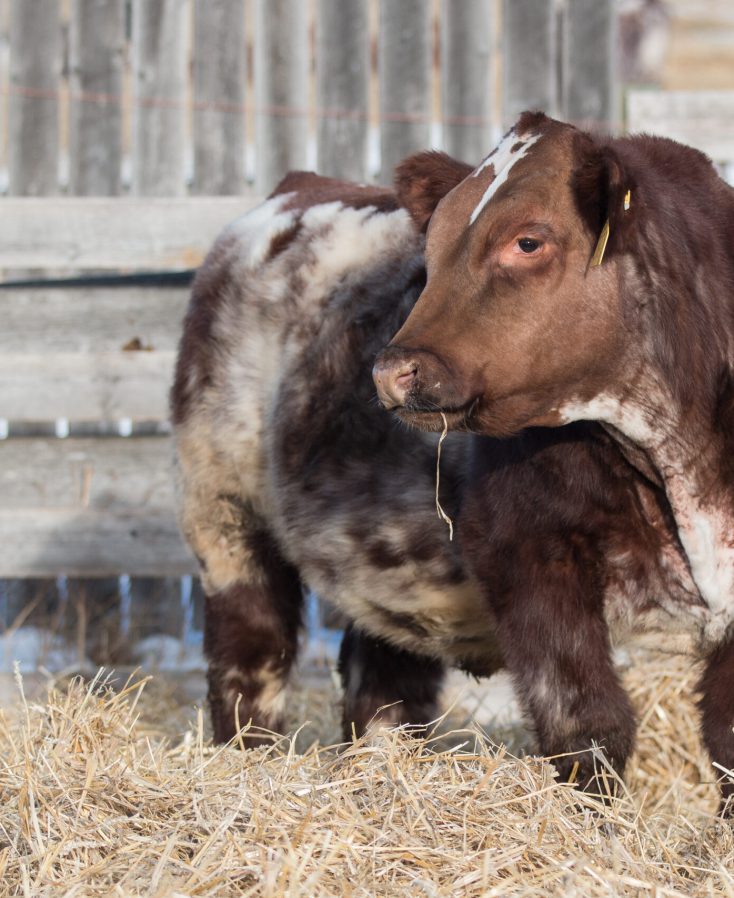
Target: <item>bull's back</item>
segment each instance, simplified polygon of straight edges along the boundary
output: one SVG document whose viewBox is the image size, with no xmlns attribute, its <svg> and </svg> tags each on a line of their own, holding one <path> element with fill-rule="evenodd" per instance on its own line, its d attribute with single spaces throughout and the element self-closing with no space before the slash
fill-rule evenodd
<svg viewBox="0 0 734 898">
<path fill-rule="evenodd" d="M 339 290 L 354 289 L 372 267 L 388 256 L 415 256 L 417 242 L 405 212 L 398 209 L 392 193 L 374 188 L 363 188 L 305 173 L 295 173 L 287 177 L 268 200 L 232 223 L 218 238 L 195 279 L 180 346 L 170 405 L 179 448 L 190 442 L 198 448 L 205 442 L 221 457 L 237 467 L 244 488 L 260 504 L 268 488 L 266 449 L 269 443 L 268 423 L 275 414 L 275 404 L 281 385 L 301 376 L 298 369 L 327 322 Z"/>
</svg>

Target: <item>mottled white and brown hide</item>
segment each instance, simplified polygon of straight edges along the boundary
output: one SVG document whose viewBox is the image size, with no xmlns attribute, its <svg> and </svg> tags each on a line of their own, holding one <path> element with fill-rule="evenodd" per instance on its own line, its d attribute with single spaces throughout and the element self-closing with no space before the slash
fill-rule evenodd
<svg viewBox="0 0 734 898">
<path fill-rule="evenodd" d="M 461 665 L 487 674 L 499 665 L 490 614 L 464 573 L 456 548 L 434 511 L 436 436 L 413 434 L 379 407 L 370 375 L 374 355 L 406 317 L 425 282 L 421 238 L 391 192 L 348 184 L 303 173 L 291 174 L 267 201 L 229 226 L 217 241 L 197 276 L 181 343 L 172 401 L 183 533 L 199 560 L 206 597 L 205 647 L 209 662 L 209 693 L 216 739 L 226 740 L 246 721 L 276 731 L 281 727 L 285 685 L 297 651 L 303 589 L 310 588 L 335 605 L 351 623 L 342 649 L 341 666 L 346 688 L 345 734 L 363 730 L 383 705 L 382 720 L 423 723 L 433 718 L 444 665 Z M 455 515 L 466 441 L 458 437 L 443 446 L 441 501 Z"/>
</svg>

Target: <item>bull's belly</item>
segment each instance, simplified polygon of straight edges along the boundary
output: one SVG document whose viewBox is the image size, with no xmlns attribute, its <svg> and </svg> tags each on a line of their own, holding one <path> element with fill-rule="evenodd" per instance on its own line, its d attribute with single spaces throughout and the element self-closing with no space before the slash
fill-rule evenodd
<svg viewBox="0 0 734 898">
<path fill-rule="evenodd" d="M 461 666 L 479 674 L 493 672 L 499 665 L 499 656 L 491 611 L 481 597 L 478 588 L 469 580 L 451 584 L 440 583 L 416 573 L 414 563 L 385 572 L 365 567 L 341 566 L 338 581 L 324 575 L 312 565 L 306 565 L 302 572 L 315 592 L 330 602 L 364 631 L 393 645 L 419 654 L 440 658 L 452 666 Z"/>
</svg>

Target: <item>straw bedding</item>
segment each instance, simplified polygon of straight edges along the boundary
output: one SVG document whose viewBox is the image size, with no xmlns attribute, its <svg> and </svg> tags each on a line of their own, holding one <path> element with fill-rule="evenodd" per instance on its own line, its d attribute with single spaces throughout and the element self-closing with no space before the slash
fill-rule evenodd
<svg viewBox="0 0 734 898">
<path fill-rule="evenodd" d="M 244 753 L 232 748 L 213 748 L 206 739 L 202 712 L 193 712 L 188 729 L 173 740 L 160 732 L 168 711 L 158 683 L 132 682 L 115 692 L 100 678 L 90 684 L 74 681 L 37 703 L 22 699 L 0 720 L 0 895 L 81 895 L 444 896 L 734 896 L 734 828 L 714 818 L 716 774 L 699 745 L 692 692 L 697 673 L 687 657 L 645 655 L 625 675 L 641 719 L 637 754 L 629 769 L 628 789 L 607 808 L 555 782 L 551 765 L 530 755 L 518 760 L 471 729 L 422 741 L 399 731 L 384 732 L 339 751 L 314 744 L 299 753 L 294 738 L 284 738 L 273 747 Z M 290 712 L 316 714 L 315 730 L 328 733 L 334 721 L 330 695 L 307 706 L 308 696 L 299 694 Z"/>
</svg>

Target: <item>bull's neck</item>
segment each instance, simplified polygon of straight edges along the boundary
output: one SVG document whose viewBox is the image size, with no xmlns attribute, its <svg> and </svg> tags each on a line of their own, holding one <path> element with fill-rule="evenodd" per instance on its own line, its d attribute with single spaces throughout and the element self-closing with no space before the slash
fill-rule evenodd
<svg viewBox="0 0 734 898">
<path fill-rule="evenodd" d="M 730 229 L 721 223 L 734 220 L 734 193 L 704 168 L 674 191 L 664 189 L 667 176 L 661 166 L 658 186 L 640 183 L 638 193 L 646 196 L 640 223 L 638 251 L 617 261 L 622 305 L 632 321 L 622 380 L 627 386 L 613 396 L 602 396 L 583 404 L 595 414 L 584 414 L 606 424 L 634 465 L 635 451 L 641 461 L 638 467 L 664 487 L 695 582 L 710 613 L 707 627 L 710 638 L 719 638 L 734 619 L 734 298 L 731 293 L 734 271 Z M 655 144 L 655 153 L 672 152 L 667 144 Z M 669 221 L 676 221 L 678 239 L 673 241 Z M 640 175 L 647 179 L 657 176 L 653 168 Z M 702 215 L 703 196 L 710 214 Z"/>
<path fill-rule="evenodd" d="M 711 614 L 705 632 L 709 639 L 719 639 L 734 620 L 734 483 L 730 483 L 732 467 L 728 459 L 734 448 L 707 413 L 699 409 L 676 409 L 675 399 L 659 391 L 660 395 L 647 395 L 643 399 L 628 395 L 624 400 L 600 397 L 589 404 L 597 418 L 618 442 L 622 450 L 643 473 L 657 481 L 664 489 L 675 519 L 681 543 L 688 558 L 692 576 Z M 635 451 L 639 453 L 639 464 L 634 457 Z"/>
</svg>

